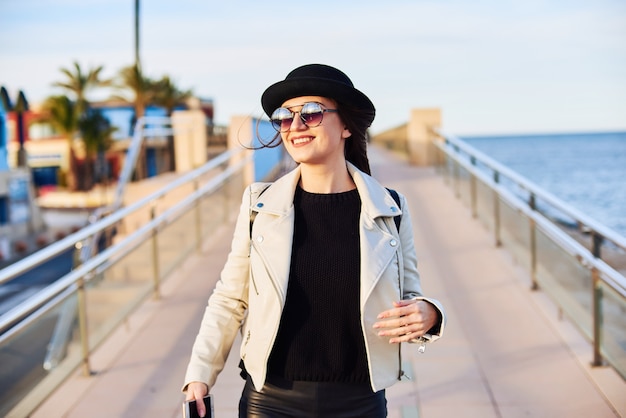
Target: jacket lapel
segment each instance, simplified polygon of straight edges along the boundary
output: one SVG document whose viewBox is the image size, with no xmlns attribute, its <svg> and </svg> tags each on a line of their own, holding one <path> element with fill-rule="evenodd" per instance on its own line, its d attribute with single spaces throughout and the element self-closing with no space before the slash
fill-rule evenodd
<svg viewBox="0 0 626 418">
<path fill-rule="evenodd" d="M 268 274 L 283 304 L 286 296 L 290 267 L 294 227 L 294 217 L 293 198 L 300 176 L 300 168 L 298 167 L 291 172 L 282 177 L 265 190 L 252 204 L 251 209 L 258 212 L 254 222 L 254 231 L 252 239 L 256 241 L 254 245 L 263 261 Z M 364 303 L 384 271 L 393 259 L 399 246 L 397 234 L 391 232 L 390 224 L 395 228 L 392 217 L 401 213 L 396 203 L 383 186 L 371 177 L 359 171 L 352 164 L 348 163 L 348 169 L 357 187 L 362 202 L 360 220 L 361 286 L 361 302 Z"/>
<path fill-rule="evenodd" d="M 348 167 L 359 192 L 362 203 L 360 225 L 361 261 L 361 302 L 363 306 L 385 270 L 393 260 L 399 248 L 397 233 L 392 232 L 395 227 L 392 217 L 401 213 L 400 209 L 384 187 L 371 177 L 359 171 L 349 163 Z"/>
<path fill-rule="evenodd" d="M 254 222 L 254 227 L 252 239 L 256 241 L 254 245 L 263 261 L 266 270 L 283 305 L 286 297 L 289 276 L 294 227 L 294 217 L 293 198 L 300 176 L 300 169 L 298 167 L 291 172 L 280 178 L 264 191 L 252 205 L 251 210 L 258 212 Z"/>
</svg>

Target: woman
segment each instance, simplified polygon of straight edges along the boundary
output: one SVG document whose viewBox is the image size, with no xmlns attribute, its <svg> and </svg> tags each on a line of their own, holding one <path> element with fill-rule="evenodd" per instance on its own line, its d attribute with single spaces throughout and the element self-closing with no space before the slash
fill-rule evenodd
<svg viewBox="0 0 626 418">
<path fill-rule="evenodd" d="M 262 104 L 287 151 L 299 166 L 272 184 L 253 184 L 245 192 L 234 234 L 231 252 L 207 307 L 192 353 L 183 388 L 188 399 L 202 399 L 210 390 L 223 366 L 238 331 L 242 330 L 241 363 L 246 382 L 239 405 L 239 417 L 386 417 L 385 389 L 403 377 L 399 343 L 417 343 L 421 352 L 425 343 L 441 337 L 445 321 L 439 302 L 422 296 L 410 220 L 404 197 L 398 197 L 399 206 L 387 190 L 371 177 L 366 150 L 366 132 L 374 118 L 375 109 L 370 99 L 357 89 L 343 72 L 325 65 L 313 64 L 295 68 L 285 79 L 267 88 L 262 97 Z M 205 413 L 202 402 L 198 402 L 200 416 Z M 399 214 L 399 228 L 394 221 Z"/>
</svg>

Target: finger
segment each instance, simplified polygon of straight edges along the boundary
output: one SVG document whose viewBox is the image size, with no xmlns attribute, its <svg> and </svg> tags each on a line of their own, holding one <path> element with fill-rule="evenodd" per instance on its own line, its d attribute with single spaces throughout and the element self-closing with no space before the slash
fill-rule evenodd
<svg viewBox="0 0 626 418">
<path fill-rule="evenodd" d="M 385 329 L 379 331 L 378 335 L 384 337 L 389 337 L 389 343 L 394 344 L 392 343 L 408 342 L 415 338 L 419 338 L 424 332 L 423 327 L 419 324 L 409 324 L 407 325 Z"/>
<path fill-rule="evenodd" d="M 416 304 L 417 301 L 408 299 L 410 300 L 403 299 L 403 300 L 395 301 L 394 300 L 393 305 L 397 307 L 402 307 Z"/>
<path fill-rule="evenodd" d="M 204 417 L 206 414 L 206 408 L 204 404 L 203 398 L 208 394 L 208 387 L 203 383 L 197 382 L 193 382 L 189 384 L 187 391 L 187 400 L 196 400 L 196 409 L 200 417 Z"/>
<path fill-rule="evenodd" d="M 383 321 L 379 321 L 373 324 L 373 328 L 379 330 L 378 334 L 379 336 L 398 335 L 408 332 L 418 330 L 414 326 L 420 324 L 409 316 L 405 316 L 399 318 L 388 320 Z"/>
<path fill-rule="evenodd" d="M 405 334 L 395 337 L 390 338 L 389 341 L 390 344 L 409 342 L 412 340 L 419 338 L 423 334 L 419 332 L 410 332 L 412 333 Z"/>
<path fill-rule="evenodd" d="M 189 385 L 186 392 L 186 401 L 196 400 L 195 394 L 195 392 L 192 385 Z"/>
<path fill-rule="evenodd" d="M 205 407 L 203 398 L 204 396 L 201 397 L 196 399 L 196 404 L 198 415 L 201 417 L 205 417 L 206 413 L 206 409 Z"/>
<path fill-rule="evenodd" d="M 196 390 L 196 404 L 198 413 L 201 417 L 205 417 L 206 413 L 206 409 L 203 398 L 207 395 L 208 391 L 208 388 L 203 384 L 201 385 L 197 385 L 199 386 Z"/>
<path fill-rule="evenodd" d="M 420 311 L 419 302 L 414 300 L 401 300 L 399 301 L 394 301 L 393 304 L 395 308 L 387 310 L 382 312 L 378 315 L 378 319 L 386 318 L 391 317 L 397 317 L 409 315 Z"/>
</svg>

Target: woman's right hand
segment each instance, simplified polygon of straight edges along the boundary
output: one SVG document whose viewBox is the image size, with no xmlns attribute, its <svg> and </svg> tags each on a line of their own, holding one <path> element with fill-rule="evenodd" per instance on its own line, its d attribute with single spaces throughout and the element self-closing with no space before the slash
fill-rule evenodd
<svg viewBox="0 0 626 418">
<path fill-rule="evenodd" d="M 198 413 L 201 417 L 206 417 L 206 410 L 203 399 L 208 393 L 208 387 L 205 383 L 199 382 L 192 382 L 188 384 L 186 392 L 186 401 L 196 400 L 196 405 Z"/>
</svg>

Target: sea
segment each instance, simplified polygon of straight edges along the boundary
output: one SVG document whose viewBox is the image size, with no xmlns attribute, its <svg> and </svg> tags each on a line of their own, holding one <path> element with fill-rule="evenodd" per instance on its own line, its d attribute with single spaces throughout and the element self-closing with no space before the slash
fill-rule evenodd
<svg viewBox="0 0 626 418">
<path fill-rule="evenodd" d="M 506 136 L 461 136 L 460 138 L 478 150 L 511 169 L 574 208 L 626 238 L 626 132 L 603 132 L 601 133 L 580 133 Z"/>
</svg>

